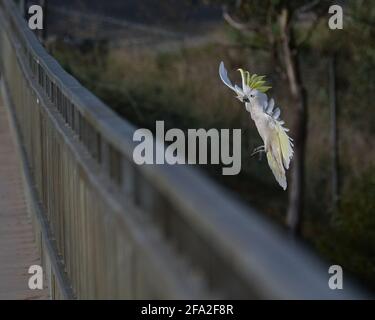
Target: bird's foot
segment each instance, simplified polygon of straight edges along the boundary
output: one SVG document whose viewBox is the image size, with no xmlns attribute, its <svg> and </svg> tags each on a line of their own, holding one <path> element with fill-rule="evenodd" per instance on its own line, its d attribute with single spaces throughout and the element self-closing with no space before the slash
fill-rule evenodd
<svg viewBox="0 0 375 320">
<path fill-rule="evenodd" d="M 256 148 L 255 148 L 252 153 L 251 156 L 253 156 L 258 153 L 262 153 L 265 152 L 265 148 L 264 146 L 260 146 Z"/>
</svg>

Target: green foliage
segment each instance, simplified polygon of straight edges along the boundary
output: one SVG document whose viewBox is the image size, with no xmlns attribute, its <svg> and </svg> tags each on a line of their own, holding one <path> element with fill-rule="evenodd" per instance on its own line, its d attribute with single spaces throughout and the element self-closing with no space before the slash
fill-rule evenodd
<svg viewBox="0 0 375 320">
<path fill-rule="evenodd" d="M 375 254 L 375 248 L 373 245 L 375 242 L 375 203 L 374 199 L 375 191 L 375 167 L 370 167 L 358 178 L 354 178 L 350 185 L 343 191 L 340 212 L 336 222 L 339 230 L 347 234 L 351 238 L 355 239 L 358 245 L 363 248 L 367 248 Z"/>
<path fill-rule="evenodd" d="M 375 249 L 374 245 L 375 241 L 375 204 L 374 200 L 375 188 L 375 167 L 371 167 L 359 177 L 352 180 L 349 186 L 343 191 L 340 209 L 331 223 L 332 225 L 325 231 L 321 237 L 315 239 L 319 249 L 328 259 L 337 264 L 343 265 L 344 269 L 356 274 L 367 286 L 375 288 Z"/>
<path fill-rule="evenodd" d="M 302 10 L 307 10 L 307 12 L 316 14 L 318 16 L 326 15 L 329 7 L 335 1 L 327 0 L 323 0 L 311 6 L 312 0 L 257 0 L 253 1 L 223 0 L 205 0 L 209 3 L 220 4 L 235 18 L 236 22 L 243 24 L 241 30 L 243 45 L 251 41 L 251 45 L 260 46 L 267 49 L 269 45 L 279 41 L 281 36 L 280 32 L 279 21 L 280 16 L 283 9 L 287 10 L 289 14 L 289 20 L 294 19 L 292 26 L 297 20 L 298 12 Z M 237 37 L 241 38 L 239 34 Z"/>
</svg>

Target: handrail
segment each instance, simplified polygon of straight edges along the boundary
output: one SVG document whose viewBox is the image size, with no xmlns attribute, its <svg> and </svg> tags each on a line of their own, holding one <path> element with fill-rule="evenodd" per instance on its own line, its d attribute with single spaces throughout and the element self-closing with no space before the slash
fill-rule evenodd
<svg viewBox="0 0 375 320">
<path fill-rule="evenodd" d="M 65 71 L 43 48 L 20 15 L 12 1 L 0 0 L 0 69 L 8 88 L 9 101 L 19 129 L 19 135 L 25 150 L 25 158 L 37 191 L 33 201 L 40 203 L 55 239 L 58 253 L 64 263 L 64 270 L 50 269 L 50 279 L 55 298 L 62 297 L 55 274 L 65 272 L 76 298 L 357 298 L 364 296 L 354 286 L 346 285 L 344 290 L 330 290 L 328 286 L 328 264 L 319 260 L 250 208 L 243 205 L 229 195 L 220 187 L 194 169 L 184 166 L 157 165 L 137 166 L 133 164 L 132 155 L 134 144 L 132 138 L 135 127 L 121 118 Z"/>
</svg>

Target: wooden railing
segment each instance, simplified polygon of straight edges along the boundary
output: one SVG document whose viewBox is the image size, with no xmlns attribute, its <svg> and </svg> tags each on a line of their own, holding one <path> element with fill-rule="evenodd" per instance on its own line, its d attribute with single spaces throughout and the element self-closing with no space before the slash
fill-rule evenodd
<svg viewBox="0 0 375 320">
<path fill-rule="evenodd" d="M 330 290 L 328 286 L 328 265 L 318 260 L 249 208 L 234 200 L 218 186 L 193 169 L 182 166 L 155 165 L 137 166 L 132 161 L 134 127 L 119 117 L 68 74 L 61 67 L 43 48 L 20 15 L 12 1 L 0 0 L 0 63 L 3 82 L 2 88 L 20 145 L 28 204 L 50 289 L 52 298 L 78 299 L 109 298 L 174 298 L 333 298 L 362 297 L 357 290 L 346 284 L 344 290 Z"/>
</svg>

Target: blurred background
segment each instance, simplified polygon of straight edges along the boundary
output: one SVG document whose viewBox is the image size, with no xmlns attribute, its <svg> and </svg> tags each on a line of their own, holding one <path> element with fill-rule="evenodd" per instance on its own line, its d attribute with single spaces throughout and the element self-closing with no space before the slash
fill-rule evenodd
<svg viewBox="0 0 375 320">
<path fill-rule="evenodd" d="M 45 0 L 46 28 L 41 36 L 47 49 L 68 71 L 124 118 L 136 125 L 154 130 L 156 120 L 164 120 L 167 128 L 242 128 L 242 172 L 236 176 L 222 176 L 220 166 L 203 166 L 199 169 L 238 197 L 309 245 L 322 257 L 342 266 L 368 287 L 375 288 L 375 125 L 372 108 L 375 95 L 375 2 L 356 0 L 349 1 L 217 0 Z M 276 183 L 265 159 L 250 156 L 252 149 L 262 143 L 249 115 L 218 78 L 219 61 L 224 61 L 232 79 L 240 84 L 240 75 L 235 70 L 240 67 L 258 74 L 266 75 L 272 88 L 269 93 L 281 108 L 282 116 L 296 144 L 296 153 L 290 173 L 288 191 L 284 192 Z M 328 9 L 334 3 L 343 7 L 344 21 L 343 30 L 331 30 L 328 26 L 329 14 Z"/>
</svg>

